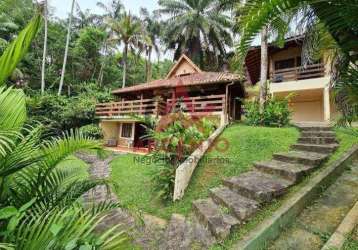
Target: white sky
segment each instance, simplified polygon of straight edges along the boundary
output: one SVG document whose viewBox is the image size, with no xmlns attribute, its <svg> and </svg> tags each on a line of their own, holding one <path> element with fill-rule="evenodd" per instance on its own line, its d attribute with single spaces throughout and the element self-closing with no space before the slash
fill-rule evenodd
<svg viewBox="0 0 358 250">
<path fill-rule="evenodd" d="M 158 0 L 122 0 L 121 2 L 123 3 L 126 9 L 135 14 L 139 14 L 139 8 L 144 7 L 151 11 L 158 8 Z M 72 0 L 49 0 L 49 5 L 54 8 L 54 15 L 58 17 L 63 18 L 67 17 L 67 16 L 70 11 Z M 82 10 L 89 9 L 91 10 L 91 13 L 102 13 L 101 9 L 96 6 L 96 3 L 99 2 L 108 3 L 110 0 L 75 0 L 80 6 Z"/>
</svg>

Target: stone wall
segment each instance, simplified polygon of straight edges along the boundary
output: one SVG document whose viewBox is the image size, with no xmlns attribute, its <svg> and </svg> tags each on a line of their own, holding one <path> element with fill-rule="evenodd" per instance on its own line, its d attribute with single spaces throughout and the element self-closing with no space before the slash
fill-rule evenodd
<svg viewBox="0 0 358 250">
<path fill-rule="evenodd" d="M 176 170 L 175 181 L 173 200 L 177 200 L 181 199 L 184 195 L 185 190 L 189 183 L 192 175 L 201 158 L 202 158 L 208 149 L 215 140 L 222 132 L 226 126 L 220 126 L 214 133 L 195 150 Z"/>
</svg>

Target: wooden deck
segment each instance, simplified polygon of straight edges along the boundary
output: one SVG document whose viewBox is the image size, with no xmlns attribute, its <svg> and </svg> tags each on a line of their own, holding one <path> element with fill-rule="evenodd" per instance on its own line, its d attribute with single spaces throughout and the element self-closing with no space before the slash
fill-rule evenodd
<svg viewBox="0 0 358 250">
<path fill-rule="evenodd" d="M 96 116 L 103 117 L 109 118 L 114 117 L 119 117 L 135 115 L 150 115 L 161 116 L 172 112 L 181 111 L 194 115 L 202 115 L 219 114 L 225 112 L 225 95 L 211 95 L 207 96 L 187 97 L 182 97 L 175 99 L 168 99 L 165 101 L 161 101 L 160 98 L 133 100 L 125 100 L 117 102 L 103 103 L 97 104 L 96 109 Z"/>
<path fill-rule="evenodd" d="M 119 102 L 101 103 L 96 105 L 96 116 L 104 116 L 108 117 L 117 116 L 127 116 L 135 114 L 136 115 L 161 115 L 165 112 L 166 106 L 164 102 L 154 99 L 140 99 L 142 100 L 120 101 Z"/>
<path fill-rule="evenodd" d="M 308 65 L 305 67 L 297 67 L 278 70 L 274 70 L 270 75 L 270 78 L 272 82 L 281 82 L 292 81 L 303 80 L 307 79 L 323 77 L 325 75 L 325 71 L 324 64 L 320 63 L 316 64 Z"/>
<path fill-rule="evenodd" d="M 150 152 L 148 148 L 140 147 L 133 147 L 129 148 L 124 146 L 117 146 L 115 147 L 105 147 L 105 149 L 113 152 L 122 153 L 129 153 L 134 154 L 145 155 L 149 153 Z"/>
</svg>

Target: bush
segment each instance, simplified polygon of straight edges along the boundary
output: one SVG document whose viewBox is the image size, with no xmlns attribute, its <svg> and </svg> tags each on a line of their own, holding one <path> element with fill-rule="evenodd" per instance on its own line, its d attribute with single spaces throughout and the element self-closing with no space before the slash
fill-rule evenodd
<svg viewBox="0 0 358 250">
<path fill-rule="evenodd" d="M 150 137 L 155 141 L 155 150 L 153 151 L 151 156 L 155 159 L 158 167 L 153 173 L 154 186 L 159 196 L 164 200 L 170 200 L 173 196 L 176 168 L 189 157 L 192 152 L 205 140 L 214 132 L 215 128 L 214 124 L 210 120 L 203 118 L 204 119 L 195 118 L 180 112 L 169 115 L 161 119 L 158 123 L 155 129 L 150 131 Z"/>
<path fill-rule="evenodd" d="M 83 136 L 95 139 L 101 139 L 103 138 L 103 134 L 101 128 L 97 125 L 93 124 L 89 124 L 89 125 L 82 126 L 80 129 L 80 131 L 83 135 Z"/>
<path fill-rule="evenodd" d="M 95 107 L 97 102 L 107 102 L 111 100 L 111 94 L 109 89 L 99 87 L 96 83 L 82 83 L 73 88 L 72 96 L 58 96 L 54 93 L 45 93 L 43 96 L 38 93 L 27 93 L 31 95 L 27 99 L 28 112 L 31 122 L 38 121 L 45 125 L 50 132 L 55 135 L 61 135 L 63 131 L 81 127 L 89 124 L 93 124 L 97 122 L 95 115 Z"/>
<path fill-rule="evenodd" d="M 281 99 L 269 98 L 265 103 L 264 108 L 262 112 L 260 110 L 260 105 L 258 101 L 250 101 L 245 103 L 245 112 L 246 124 L 254 126 L 263 126 L 280 127 L 285 126 L 289 124 L 290 120 L 291 113 L 289 109 L 288 104 L 289 98 Z"/>
</svg>

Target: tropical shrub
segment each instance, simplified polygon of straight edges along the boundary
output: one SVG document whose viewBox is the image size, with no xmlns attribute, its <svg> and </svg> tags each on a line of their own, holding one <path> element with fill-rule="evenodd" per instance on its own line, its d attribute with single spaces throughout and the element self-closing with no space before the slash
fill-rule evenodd
<svg viewBox="0 0 358 250">
<path fill-rule="evenodd" d="M 0 58 L 0 64 L 4 69 L 0 74 L 0 215 L 0 248 L 25 250 L 50 249 L 118 249 L 122 243 L 123 237 L 121 233 L 115 232 L 113 228 L 101 234 L 95 232 L 96 227 L 104 217 L 103 213 L 118 207 L 118 204 L 110 202 L 103 202 L 99 204 L 89 204 L 86 209 L 81 202 L 82 195 L 98 185 L 109 185 L 106 179 L 82 179 L 79 174 L 79 168 L 75 166 L 60 167 L 60 163 L 79 150 L 101 150 L 100 144 L 91 138 L 85 137 L 76 130 L 56 138 L 42 139 L 43 126 L 39 123 L 32 126 L 26 125 L 27 121 L 25 98 L 23 91 L 1 86 L 11 74 L 22 57 L 38 28 L 42 16 L 38 14 L 11 44 Z"/>
<path fill-rule="evenodd" d="M 89 124 L 89 125 L 82 126 L 80 129 L 80 131 L 84 136 L 96 139 L 100 139 L 104 137 L 103 136 L 102 129 L 97 125 L 93 124 Z"/>
<path fill-rule="evenodd" d="M 31 121 L 39 121 L 46 126 L 47 130 L 56 135 L 61 135 L 62 131 L 78 128 L 91 124 L 95 124 L 98 122 L 95 116 L 95 107 L 97 102 L 107 102 L 113 99 L 109 89 L 105 88 L 100 88 L 96 83 L 84 83 L 73 88 L 73 95 L 69 97 L 65 96 L 59 96 L 54 93 L 46 93 L 43 95 L 32 91 L 28 91 L 30 95 L 27 99 L 27 105 Z"/>
<path fill-rule="evenodd" d="M 288 98 L 283 99 L 269 98 L 265 103 L 264 107 L 262 111 L 260 109 L 260 104 L 258 100 L 250 101 L 245 102 L 245 122 L 250 125 L 255 126 L 265 126 L 280 127 L 285 126 L 289 124 L 290 120 L 291 113 L 288 106 Z"/>
<path fill-rule="evenodd" d="M 202 142 L 214 132 L 215 128 L 214 124 L 210 120 L 195 118 L 180 112 L 179 113 L 171 114 L 161 119 L 156 126 L 155 129 L 149 132 L 149 137 L 155 141 L 155 148 L 150 156 L 154 159 L 158 167 L 153 172 L 153 179 L 158 196 L 165 200 L 170 200 L 173 196 L 176 168 L 189 157 L 192 152 L 200 146 Z"/>
</svg>

